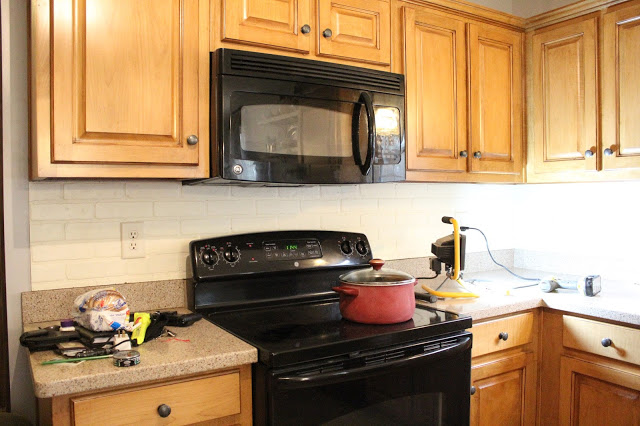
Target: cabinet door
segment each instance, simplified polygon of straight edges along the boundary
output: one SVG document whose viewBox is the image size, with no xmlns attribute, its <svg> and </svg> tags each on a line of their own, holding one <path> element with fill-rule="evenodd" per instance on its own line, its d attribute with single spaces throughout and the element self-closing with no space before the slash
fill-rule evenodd
<svg viewBox="0 0 640 426">
<path fill-rule="evenodd" d="M 561 365 L 560 400 L 560 425 L 578 425 L 583 426 L 608 424 L 613 425 L 640 425 L 640 375 L 631 372 L 583 361 L 570 357 L 562 356 Z"/>
<path fill-rule="evenodd" d="M 449 17 L 421 12 L 404 7 L 404 16 L 406 98 L 407 108 L 407 169 L 413 170 L 466 172 L 467 137 L 466 116 L 466 76 L 465 23 Z"/>
<path fill-rule="evenodd" d="M 263 45 L 306 53 L 310 52 L 311 40 L 310 33 L 304 34 L 300 31 L 305 24 L 313 28 L 313 22 L 311 22 L 310 5 L 311 0 L 226 0 L 223 4 L 222 16 L 223 20 L 221 27 L 223 41 L 235 41 Z"/>
<path fill-rule="evenodd" d="M 517 32 L 490 26 L 470 24 L 469 29 L 471 138 L 470 143 L 470 172 L 513 174 L 522 173 L 522 116 L 523 112 L 522 69 L 522 34 Z"/>
<path fill-rule="evenodd" d="M 510 426 L 515 425 L 535 425 L 536 395 L 536 364 L 532 353 L 521 353 L 516 355 L 472 367 L 472 386 L 470 424 L 475 426 L 492 425 Z"/>
<path fill-rule="evenodd" d="M 577 170 L 596 170 L 597 83 L 596 78 L 596 18 L 591 15 L 564 23 L 549 30 L 542 30 L 533 34 L 533 70 L 534 150 L 534 171 L 538 173 Z"/>
<path fill-rule="evenodd" d="M 640 2 L 636 1 L 626 7 L 604 15 L 604 41 L 602 59 L 603 76 L 602 81 L 602 147 L 604 151 L 603 162 L 603 169 L 640 168 L 640 11 Z"/>
<path fill-rule="evenodd" d="M 140 163 L 197 165 L 199 160 L 198 145 L 187 144 L 188 135 L 198 135 L 199 113 L 199 0 L 158 0 L 154 1 L 122 0 L 115 2 L 107 0 L 60 0 L 51 3 L 51 158 L 54 163 L 93 163 L 97 164 Z"/>
<path fill-rule="evenodd" d="M 390 4 L 388 0 L 343 0 L 339 2 L 332 0 L 318 0 L 318 26 L 317 30 L 319 51 L 317 55 L 350 59 L 377 64 L 390 64 Z"/>
</svg>

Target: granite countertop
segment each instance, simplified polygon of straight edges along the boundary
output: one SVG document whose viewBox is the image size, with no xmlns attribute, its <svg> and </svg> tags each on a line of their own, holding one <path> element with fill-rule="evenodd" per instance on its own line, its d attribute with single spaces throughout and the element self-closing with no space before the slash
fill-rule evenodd
<svg viewBox="0 0 640 426">
<path fill-rule="evenodd" d="M 546 307 L 573 313 L 640 326 L 640 306 L 637 301 L 640 300 L 640 285 L 631 282 L 609 281 L 603 278 L 601 292 L 593 297 L 586 297 L 575 291 L 560 289 L 550 293 L 543 293 L 537 286 L 515 289 L 513 287 L 536 283 L 517 279 L 503 270 L 464 274 L 464 280 L 473 283 L 467 289 L 480 293 L 480 298 L 438 300 L 429 306 L 469 316 L 475 321 L 539 307 Z M 578 278 L 564 275 L 516 269 L 514 271 L 522 276 L 542 278 L 552 276 L 563 278 Z M 420 280 L 417 292 L 424 293 L 420 286 L 424 283 L 433 289 L 442 282 L 441 278 L 433 280 Z M 440 291 L 463 291 L 458 284 L 449 280 Z"/>
<path fill-rule="evenodd" d="M 52 351 L 32 352 L 29 357 L 34 385 L 35 397 L 42 398 L 92 391 L 172 378 L 253 363 L 257 361 L 257 349 L 205 320 L 201 320 L 188 327 L 167 327 L 177 334 L 175 338 L 160 337 L 135 348 L 140 354 L 141 361 L 139 365 L 130 367 L 115 367 L 111 358 L 86 361 L 79 363 L 68 363 L 40 365 L 44 361 L 60 357 Z M 52 322 L 25 324 L 25 331 L 52 324 Z"/>
</svg>

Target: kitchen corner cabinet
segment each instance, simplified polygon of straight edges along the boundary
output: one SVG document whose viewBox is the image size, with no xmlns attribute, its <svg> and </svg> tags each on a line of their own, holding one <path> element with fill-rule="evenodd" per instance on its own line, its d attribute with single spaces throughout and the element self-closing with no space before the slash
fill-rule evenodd
<svg viewBox="0 0 640 426">
<path fill-rule="evenodd" d="M 219 47 L 244 48 L 243 44 L 251 46 L 251 50 L 267 53 L 300 55 L 309 59 L 318 59 L 329 58 L 333 62 L 353 63 L 357 62 L 381 69 L 388 69 L 391 57 L 390 22 L 390 0 L 342 0 L 338 2 L 326 0 L 227 0 L 223 2 L 212 2 L 213 8 L 212 12 L 214 30 L 211 35 L 211 45 L 214 49 Z"/>
<path fill-rule="evenodd" d="M 182 424 L 247 425 L 252 424 L 251 365 L 245 365 L 240 367 L 182 379 L 145 385 L 132 386 L 128 388 L 103 391 L 95 393 L 59 396 L 38 401 L 39 424 L 64 425 L 74 425 L 78 426 L 99 424 L 120 425 L 145 424 Z"/>
<path fill-rule="evenodd" d="M 143 177 L 186 178 L 207 177 L 209 169 L 208 145 L 209 135 L 209 0 L 168 0 L 156 1 L 120 0 L 116 2 L 105 0 L 32 0 L 31 5 L 31 178 L 70 177 Z"/>
<path fill-rule="evenodd" d="M 415 181 L 488 181 L 523 182 L 522 164 L 522 120 L 523 111 L 522 34 L 516 31 L 480 22 L 471 22 L 460 16 L 406 6 L 402 8 L 407 112 L 407 179 Z"/>
<path fill-rule="evenodd" d="M 538 312 L 526 312 L 518 314 L 474 324 L 471 330 L 473 337 L 471 385 L 471 402 L 470 425 L 534 425 L 536 420 L 537 367 L 536 356 Z"/>
</svg>

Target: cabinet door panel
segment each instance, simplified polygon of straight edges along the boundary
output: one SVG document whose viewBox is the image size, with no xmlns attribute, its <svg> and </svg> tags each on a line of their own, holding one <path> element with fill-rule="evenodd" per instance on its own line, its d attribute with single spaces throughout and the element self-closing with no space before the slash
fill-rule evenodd
<svg viewBox="0 0 640 426">
<path fill-rule="evenodd" d="M 411 170 L 437 170 L 465 172 L 467 159 L 460 156 L 460 151 L 466 150 L 466 81 L 465 26 L 463 22 L 451 18 L 425 13 L 420 13 L 410 8 L 404 8 L 407 117 L 407 168 Z"/>
<path fill-rule="evenodd" d="M 223 21 L 221 27 L 223 41 L 234 41 L 271 46 L 308 53 L 311 45 L 311 39 L 310 34 L 304 35 L 300 33 L 301 26 L 309 25 L 313 28 L 310 12 L 310 0 L 226 0 L 223 5 Z"/>
<path fill-rule="evenodd" d="M 339 2 L 332 0 L 318 0 L 318 37 L 319 55 L 352 59 L 373 63 L 384 64 L 390 64 L 390 5 L 388 1 L 382 0 L 343 0 Z M 323 33 L 328 28 L 333 34 L 329 37 L 324 37 Z"/>
<path fill-rule="evenodd" d="M 560 424 L 567 424 L 584 426 L 605 424 L 618 425 L 640 425 L 640 376 L 617 369 L 579 360 L 574 358 L 563 356 L 561 362 L 560 415 Z"/>
<path fill-rule="evenodd" d="M 198 164 L 198 147 L 186 144 L 187 135 L 198 135 L 198 75 L 199 47 L 198 20 L 199 8 L 197 0 L 169 0 L 155 1 L 123 0 L 116 2 L 105 0 L 62 0 L 53 2 L 52 37 L 52 162 L 194 164 Z"/>
<path fill-rule="evenodd" d="M 630 6 L 604 15 L 604 33 L 602 95 L 603 116 L 603 149 L 610 148 L 614 154 L 603 156 L 603 169 L 640 168 L 640 105 L 638 101 L 640 97 L 640 2 L 636 2 Z"/>
<path fill-rule="evenodd" d="M 471 90 L 471 138 L 470 145 L 471 171 L 515 174 L 522 172 L 522 37 L 520 33 L 482 25 L 470 24 L 469 39 Z M 472 153 L 480 152 L 481 158 L 474 158 Z"/>
<path fill-rule="evenodd" d="M 535 361 L 532 353 L 521 353 L 516 355 L 472 367 L 472 384 L 475 388 L 475 392 L 471 397 L 471 409 L 470 424 L 475 426 L 492 425 L 529 425 L 535 423 L 536 380 Z"/>
<path fill-rule="evenodd" d="M 596 122 L 597 118 L 596 75 L 596 18 L 592 16 L 571 22 L 549 31 L 544 31 L 533 35 L 534 136 L 534 168 L 536 172 L 556 172 L 574 170 L 596 170 Z M 590 157 L 585 155 L 586 150 L 591 150 L 594 155 Z"/>
</svg>

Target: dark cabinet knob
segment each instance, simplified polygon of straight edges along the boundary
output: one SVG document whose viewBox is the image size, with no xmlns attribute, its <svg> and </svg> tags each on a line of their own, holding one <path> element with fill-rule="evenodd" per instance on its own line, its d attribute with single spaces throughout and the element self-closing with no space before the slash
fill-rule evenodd
<svg viewBox="0 0 640 426">
<path fill-rule="evenodd" d="M 196 145 L 198 142 L 199 141 L 197 136 L 195 135 L 189 135 L 187 139 L 187 144 L 190 145 Z"/>
<path fill-rule="evenodd" d="M 307 24 L 306 24 L 302 26 L 301 29 L 302 34 L 306 34 L 310 33 L 311 29 L 311 27 Z"/>
<path fill-rule="evenodd" d="M 465 150 L 461 151 L 460 152 L 460 157 L 465 158 L 469 157 L 468 156 L 468 152 Z"/>
<path fill-rule="evenodd" d="M 157 409 L 159 415 L 164 418 L 168 417 L 171 413 L 171 407 L 165 404 L 161 404 Z"/>
<path fill-rule="evenodd" d="M 507 341 L 509 336 L 507 332 L 500 332 L 498 337 L 499 339 L 500 340 Z"/>
<path fill-rule="evenodd" d="M 609 156 L 613 155 L 613 150 L 610 148 L 606 148 L 604 151 L 604 155 Z"/>
<path fill-rule="evenodd" d="M 601 342 L 602 346 L 607 347 L 611 346 L 612 344 L 612 340 L 608 338 L 605 338 L 601 340 Z"/>
<path fill-rule="evenodd" d="M 585 157 L 593 157 L 594 153 L 592 150 L 586 150 L 585 153 Z"/>
<path fill-rule="evenodd" d="M 473 156 L 478 159 L 482 157 L 482 155 L 480 151 L 475 151 L 477 152 L 474 152 Z"/>
<path fill-rule="evenodd" d="M 327 39 L 332 37 L 332 33 L 331 29 L 328 28 L 324 30 L 322 34 L 323 34 L 323 37 L 327 38 Z"/>
<path fill-rule="evenodd" d="M 475 386 L 471 386 L 470 390 L 470 394 L 473 395 L 476 393 L 476 388 Z"/>
</svg>

